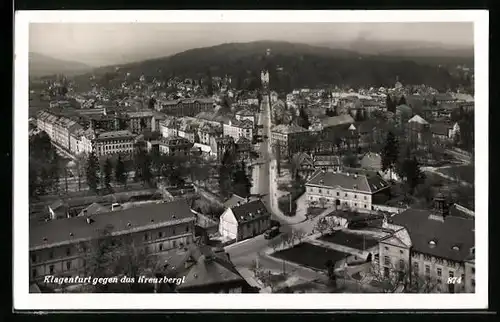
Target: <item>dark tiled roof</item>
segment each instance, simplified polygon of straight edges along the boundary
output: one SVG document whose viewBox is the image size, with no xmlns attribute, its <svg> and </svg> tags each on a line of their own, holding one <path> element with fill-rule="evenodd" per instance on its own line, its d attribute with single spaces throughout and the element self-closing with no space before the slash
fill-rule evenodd
<svg viewBox="0 0 500 322">
<path fill-rule="evenodd" d="M 373 193 L 384 188 L 389 188 L 388 184 L 380 176 L 368 176 L 360 173 L 363 170 L 356 169 L 358 174 L 346 172 L 317 171 L 305 185 L 316 185 L 330 187 L 335 187 L 337 186 L 343 189 L 368 193 Z"/>
<path fill-rule="evenodd" d="M 231 261 L 230 261 L 225 252 L 215 253 L 209 246 L 203 245 L 204 246 L 192 247 L 190 254 L 190 260 L 194 261 L 194 263 L 187 271 L 182 274 L 185 276 L 185 282 L 178 286 L 177 289 L 181 292 L 186 289 L 241 281 L 240 282 L 245 283 L 244 279 L 238 272 Z"/>
<path fill-rule="evenodd" d="M 353 118 L 348 114 L 342 114 L 344 115 L 335 116 L 327 118 L 322 120 L 322 125 L 325 127 L 337 126 L 340 125 L 351 124 L 355 122 Z"/>
<path fill-rule="evenodd" d="M 235 207 L 231 208 L 236 219 L 240 223 L 251 221 L 260 218 L 264 217 L 269 216 L 269 212 L 261 200 L 255 200 L 240 205 Z"/>
<path fill-rule="evenodd" d="M 475 236 L 474 229 L 474 220 L 455 216 L 446 216 L 443 221 L 429 218 L 432 214 L 432 210 L 425 210 L 409 209 L 392 217 L 392 223 L 406 228 L 410 236 L 414 250 L 418 252 L 456 261 L 463 261 L 469 257 L 471 247 L 474 247 L 474 240 Z M 436 242 L 434 246 L 429 243 L 432 241 Z M 452 248 L 457 246 L 458 250 Z"/>
<path fill-rule="evenodd" d="M 93 222 L 89 224 L 84 216 L 56 220 L 40 223 L 33 223 L 30 227 L 30 247 L 42 247 L 46 245 L 61 243 L 70 243 L 73 241 L 98 237 L 99 231 L 107 227 L 111 228 L 111 233 L 116 232 L 129 231 L 132 229 L 139 229 L 143 227 L 158 225 L 194 217 L 194 216 L 185 200 L 178 200 L 166 203 L 152 204 L 100 214 L 92 218 Z"/>
</svg>

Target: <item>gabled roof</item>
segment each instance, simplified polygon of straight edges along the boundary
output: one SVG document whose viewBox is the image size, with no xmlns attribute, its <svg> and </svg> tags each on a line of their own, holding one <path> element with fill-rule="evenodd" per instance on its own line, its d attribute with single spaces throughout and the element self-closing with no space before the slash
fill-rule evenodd
<svg viewBox="0 0 500 322">
<path fill-rule="evenodd" d="M 238 206 L 232 207 L 231 209 L 238 223 L 240 224 L 245 222 L 252 221 L 258 218 L 266 217 L 270 215 L 266 207 L 261 200 L 256 200 L 244 203 Z"/>
<path fill-rule="evenodd" d="M 351 124 L 355 122 L 351 115 L 347 114 L 342 114 L 344 115 L 335 116 L 326 118 L 321 121 L 323 127 L 329 127 L 347 124 Z"/>
<path fill-rule="evenodd" d="M 99 231 L 108 227 L 111 233 L 117 233 L 121 234 L 129 231 L 133 229 L 144 229 L 151 226 L 165 225 L 186 219 L 194 219 L 194 216 L 185 200 L 178 200 L 166 203 L 150 204 L 132 208 L 99 214 L 98 216 L 92 217 L 93 221 L 90 225 L 84 217 L 76 217 L 61 219 L 40 223 L 30 223 L 30 248 L 41 247 L 46 247 L 61 243 L 71 243 L 81 240 L 86 240 L 98 237 Z"/>
<path fill-rule="evenodd" d="M 408 122 L 411 123 L 418 123 L 424 125 L 430 124 L 427 121 L 418 115 L 413 116 Z"/>
<path fill-rule="evenodd" d="M 187 272 L 182 273 L 185 275 L 184 283 L 175 288 L 181 292 L 190 288 L 202 287 L 206 286 L 236 282 L 247 283 L 238 272 L 231 261 L 230 261 L 225 252 L 216 253 L 208 246 L 205 245 L 192 248 L 188 261 L 194 261 L 193 265 L 188 268 Z"/>
<path fill-rule="evenodd" d="M 474 231 L 474 220 L 455 216 L 448 215 L 442 220 L 437 220 L 430 217 L 434 212 L 430 210 L 409 209 L 401 213 L 394 215 L 391 219 L 394 224 L 405 227 L 409 234 L 413 245 L 413 249 L 418 252 L 456 261 L 464 261 L 470 255 L 470 250 L 474 245 L 475 234 Z"/>
<path fill-rule="evenodd" d="M 388 188 L 390 186 L 379 176 L 369 176 L 359 173 L 360 174 L 345 172 L 340 172 L 322 171 L 320 170 L 316 172 L 306 184 L 307 185 L 330 187 L 334 188 L 338 187 L 344 190 L 357 191 L 365 193 L 373 193 L 380 190 Z"/>
</svg>

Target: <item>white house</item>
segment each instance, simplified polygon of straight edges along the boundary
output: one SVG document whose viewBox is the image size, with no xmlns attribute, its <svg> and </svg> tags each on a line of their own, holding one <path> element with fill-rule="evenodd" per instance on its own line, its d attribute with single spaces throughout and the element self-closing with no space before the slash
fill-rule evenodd
<svg viewBox="0 0 500 322">
<path fill-rule="evenodd" d="M 240 202 L 234 207 L 227 208 L 220 217 L 219 230 L 220 235 L 226 240 L 234 240 L 239 241 L 261 234 L 270 228 L 270 213 L 260 199 L 248 202 Z"/>
</svg>

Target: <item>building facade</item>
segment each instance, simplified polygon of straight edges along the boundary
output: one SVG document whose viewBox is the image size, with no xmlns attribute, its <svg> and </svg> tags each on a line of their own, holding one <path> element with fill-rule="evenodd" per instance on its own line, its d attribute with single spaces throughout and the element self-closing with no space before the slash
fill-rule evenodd
<svg viewBox="0 0 500 322">
<path fill-rule="evenodd" d="M 226 239 L 240 241 L 263 233 L 270 228 L 270 214 L 261 200 L 255 200 L 253 201 L 241 202 L 234 207 L 226 209 L 220 218 L 219 227 L 219 233 Z"/>
<path fill-rule="evenodd" d="M 235 119 L 236 120 L 229 120 L 227 124 L 225 122 L 223 125 L 223 135 L 232 137 L 236 141 L 243 137 L 251 141 L 253 137 L 253 123 L 249 120 L 244 120 L 240 121 Z"/>
<path fill-rule="evenodd" d="M 327 208 L 334 206 L 340 208 L 348 208 L 359 211 L 368 212 L 372 210 L 372 205 L 383 201 L 388 198 L 389 186 L 379 175 L 367 175 L 362 173 L 319 170 L 306 182 L 306 196 L 309 204 L 319 205 L 320 207 Z"/>
<path fill-rule="evenodd" d="M 279 146 L 279 147 L 284 156 L 289 156 L 292 154 L 301 150 L 306 139 L 309 134 L 308 130 L 299 126 L 293 125 L 286 125 L 282 124 L 276 126 L 271 129 L 271 144 L 274 146 Z"/>
<path fill-rule="evenodd" d="M 30 229 L 30 281 L 43 281 L 45 275 L 72 276 L 85 273 L 88 258 L 95 249 L 95 241 L 101 237 L 97 232 L 108 228 L 110 234 L 119 241 L 129 243 L 148 254 L 159 254 L 175 248 L 193 243 L 194 239 L 194 225 L 195 219 L 186 202 L 182 200 L 167 203 L 153 204 L 122 210 L 118 210 L 89 217 L 82 216 L 65 219 L 53 220 L 40 224 L 34 224 Z"/>
<path fill-rule="evenodd" d="M 184 157 L 190 155 L 191 148 L 193 147 L 193 143 L 186 139 L 178 136 L 171 136 L 173 137 L 164 138 L 159 141 L 159 150 L 161 154 L 166 154 L 172 156 L 179 156 Z"/>
<path fill-rule="evenodd" d="M 119 154 L 131 154 L 134 149 L 135 135 L 128 131 L 124 130 L 125 131 L 117 131 L 109 132 L 97 133 L 93 143 L 93 146 L 96 156 L 100 157 L 101 156 Z"/>
</svg>

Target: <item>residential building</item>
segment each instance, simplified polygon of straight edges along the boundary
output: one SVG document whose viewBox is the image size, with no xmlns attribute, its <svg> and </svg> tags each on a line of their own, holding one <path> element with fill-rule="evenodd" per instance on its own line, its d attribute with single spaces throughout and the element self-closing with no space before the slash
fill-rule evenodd
<svg viewBox="0 0 500 322">
<path fill-rule="evenodd" d="M 314 164 L 313 157 L 303 152 L 299 152 L 297 153 L 296 153 L 291 157 L 292 161 L 291 163 L 296 167 L 295 170 L 300 177 L 303 178 L 307 178 L 317 170 L 314 166 Z"/>
<path fill-rule="evenodd" d="M 159 127 L 161 135 L 165 138 L 173 136 L 178 136 L 178 128 L 180 125 L 177 119 L 169 119 L 167 118 L 159 123 Z"/>
<path fill-rule="evenodd" d="M 130 132 L 126 130 L 122 131 L 117 131 L 97 133 L 95 138 L 93 141 L 93 148 L 95 152 L 96 156 L 110 155 L 117 154 L 132 154 L 134 147 L 134 141 L 136 136 Z"/>
<path fill-rule="evenodd" d="M 201 246 L 196 246 L 192 245 L 190 250 L 189 255 L 185 261 L 184 269 L 180 269 L 179 276 L 182 276 L 184 282 L 175 288 L 176 292 L 183 293 L 247 293 L 251 292 L 252 288 L 238 272 L 230 259 L 229 255 L 225 252 L 223 248 L 217 248 L 214 250 L 210 247 L 205 245 Z"/>
<path fill-rule="evenodd" d="M 454 136 L 454 125 L 452 124 L 440 122 L 441 123 L 435 122 L 437 123 L 432 123 L 430 126 L 430 132 L 432 133 L 432 137 L 434 142 L 439 144 L 443 144 L 452 140 Z"/>
<path fill-rule="evenodd" d="M 407 137 L 410 144 L 415 147 L 422 147 L 429 148 L 431 141 L 431 127 L 428 122 L 418 115 L 414 115 L 407 123 Z"/>
<path fill-rule="evenodd" d="M 455 206 L 449 207 L 444 197 L 440 194 L 435 197 L 433 209 L 427 210 L 409 209 L 393 216 L 382 226 L 387 229 L 391 229 L 395 232 L 380 242 L 380 266 L 383 273 L 388 275 L 396 266 L 396 271 L 402 276 L 401 283 L 407 282 L 411 286 L 426 287 L 428 292 L 460 293 L 465 292 L 473 292 L 475 283 L 474 248 L 475 233 L 474 226 L 474 218 L 470 210 Z M 448 283 L 449 277 L 457 277 L 461 283 Z"/>
<path fill-rule="evenodd" d="M 168 101 L 158 100 L 155 105 L 155 109 L 168 115 L 181 116 L 194 116 L 201 112 L 208 111 L 212 111 L 215 106 L 215 101 L 210 98 L 198 98 L 194 99 L 188 99 L 174 100 Z"/>
<path fill-rule="evenodd" d="M 123 242 L 131 242 L 135 246 L 149 254 L 159 254 L 183 245 L 191 244 L 194 239 L 194 228 L 195 218 L 188 205 L 183 199 L 166 203 L 152 204 L 104 213 L 100 213 L 95 216 L 79 216 L 70 218 L 30 223 L 29 245 L 30 249 L 30 280 L 43 281 L 45 275 L 73 276 L 85 273 L 87 256 L 91 256 L 94 242 L 97 238 L 101 237 L 100 232 L 106 230 L 114 237 Z"/>
<path fill-rule="evenodd" d="M 154 127 L 154 115 L 153 111 L 149 110 L 144 110 L 146 111 L 128 112 L 126 113 L 128 120 L 128 127 L 131 133 L 140 133 L 144 131 L 152 131 Z"/>
<path fill-rule="evenodd" d="M 213 137 L 212 136 L 210 144 L 212 153 L 213 152 L 216 154 L 217 160 L 221 160 L 223 156 L 226 151 L 234 151 L 236 147 L 234 138 L 230 136 L 225 136 L 221 137 Z"/>
<path fill-rule="evenodd" d="M 270 228 L 270 214 L 261 200 L 251 201 L 237 204 L 237 206 L 226 209 L 220 218 L 219 227 L 219 234 L 228 240 L 234 240 L 239 241 L 261 234 Z"/>
<path fill-rule="evenodd" d="M 319 170 L 306 182 L 306 197 L 309 204 L 317 204 L 324 208 L 332 207 L 345 208 L 349 208 L 360 211 L 368 212 L 372 210 L 372 205 L 382 203 L 388 199 L 389 189 L 389 185 L 380 176 L 363 171 L 354 169 L 347 171 L 329 171 Z"/>
<path fill-rule="evenodd" d="M 243 109 L 243 110 L 238 111 L 235 115 L 236 120 L 240 121 L 247 120 L 251 121 L 254 124 L 256 124 L 256 120 L 255 113 L 252 112 L 247 109 Z"/>
<path fill-rule="evenodd" d="M 236 142 L 240 137 L 244 137 L 251 141 L 253 137 L 253 123 L 249 120 L 245 119 L 241 121 L 234 119 L 235 120 L 230 120 L 226 123 L 223 124 L 223 135 L 232 137 Z"/>
<path fill-rule="evenodd" d="M 186 139 L 178 136 L 172 136 L 174 137 L 162 138 L 159 142 L 159 150 L 161 154 L 167 154 L 173 156 L 189 156 L 192 146 L 193 148 L 193 143 Z"/>
<path fill-rule="evenodd" d="M 300 151 L 309 134 L 309 130 L 293 124 L 289 125 L 281 124 L 276 126 L 271 129 L 271 144 L 274 146 L 279 146 L 284 156 L 289 156 L 296 152 Z"/>
</svg>

